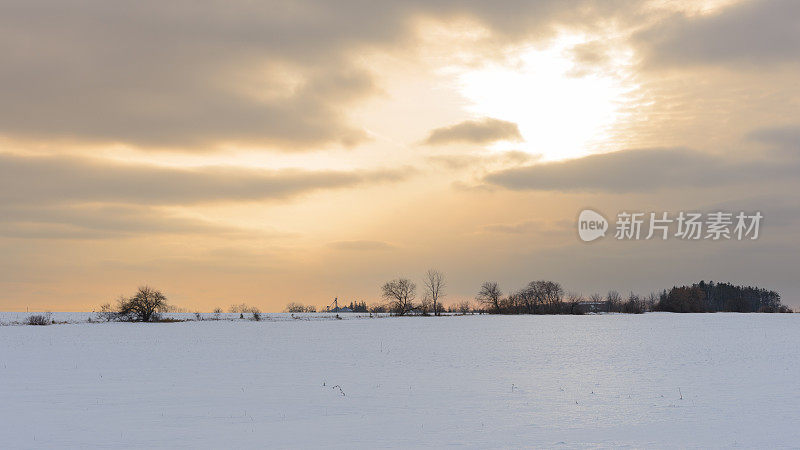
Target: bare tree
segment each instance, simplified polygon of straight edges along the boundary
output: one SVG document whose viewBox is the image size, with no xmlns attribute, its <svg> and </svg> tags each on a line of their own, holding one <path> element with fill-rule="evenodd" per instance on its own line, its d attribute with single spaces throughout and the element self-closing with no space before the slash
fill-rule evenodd
<svg viewBox="0 0 800 450">
<path fill-rule="evenodd" d="M 608 312 L 607 307 L 608 306 L 603 300 L 603 296 L 597 293 L 593 293 L 589 299 L 591 303 L 591 307 L 593 311 L 604 311 Z"/>
<path fill-rule="evenodd" d="M 632 314 L 642 314 L 645 310 L 645 306 L 644 302 L 639 295 L 632 292 L 628 295 L 628 299 L 622 304 L 621 312 Z"/>
<path fill-rule="evenodd" d="M 421 301 L 416 305 L 417 309 L 421 312 L 421 314 L 425 316 L 429 315 L 433 311 L 434 311 L 432 302 L 428 296 L 424 295 Z"/>
<path fill-rule="evenodd" d="M 149 322 L 158 319 L 159 313 L 167 310 L 168 306 L 166 302 L 166 298 L 163 293 L 148 286 L 144 286 L 139 288 L 136 294 L 132 297 L 127 299 L 121 297 L 119 305 L 119 314 L 124 317 L 144 322 Z"/>
<path fill-rule="evenodd" d="M 585 299 L 581 294 L 577 293 L 571 293 L 573 292 L 567 294 L 567 300 L 569 307 L 570 314 L 583 314 L 583 310 L 582 310 L 580 305 Z"/>
<path fill-rule="evenodd" d="M 620 312 L 621 310 L 622 297 L 617 290 L 612 290 L 608 292 L 606 299 L 607 303 L 607 310 L 610 312 Z"/>
<path fill-rule="evenodd" d="M 312 313 L 316 312 L 316 306 L 310 305 L 304 305 L 301 303 L 296 302 L 292 302 L 287 305 L 285 311 L 291 313 Z"/>
<path fill-rule="evenodd" d="M 544 280 L 530 282 L 528 285 L 521 293 L 523 302 L 532 313 L 542 312 L 550 314 L 562 313 L 564 290 L 560 283 Z"/>
<path fill-rule="evenodd" d="M 431 301 L 434 315 L 440 315 L 443 308 L 441 304 L 440 299 L 445 296 L 443 290 L 446 285 L 443 274 L 439 271 L 434 269 L 430 269 L 426 272 L 424 281 L 425 293 L 424 298 Z"/>
<path fill-rule="evenodd" d="M 528 314 L 535 314 L 538 306 L 536 295 L 535 282 L 531 282 L 524 288 L 514 294 L 518 308 Z"/>
<path fill-rule="evenodd" d="M 492 312 L 499 314 L 501 311 L 501 304 L 502 293 L 497 282 L 484 282 L 481 286 L 481 288 L 476 298 L 479 302 L 489 307 Z"/>
<path fill-rule="evenodd" d="M 559 283 L 551 281 L 542 282 L 544 297 L 547 303 L 550 307 L 553 312 L 557 312 L 562 302 L 564 294 L 564 289 Z"/>
<path fill-rule="evenodd" d="M 645 302 L 644 306 L 646 311 L 653 311 L 658 301 L 658 297 L 656 293 L 652 292 L 651 292 L 645 300 Z"/>
<path fill-rule="evenodd" d="M 507 295 L 505 299 L 501 299 L 501 310 L 507 313 L 512 314 L 520 314 L 524 309 L 524 303 L 521 297 L 519 292 L 513 292 Z"/>
<path fill-rule="evenodd" d="M 388 310 L 387 306 L 383 304 L 373 304 L 369 306 L 368 311 L 371 313 L 376 313 L 374 314 L 382 313 L 386 313 Z"/>
<path fill-rule="evenodd" d="M 240 313 L 241 316 L 246 313 L 251 313 L 255 311 L 261 311 L 257 307 L 248 305 L 245 303 L 237 305 L 231 305 L 228 310 L 229 313 Z"/>
<path fill-rule="evenodd" d="M 471 312 L 472 311 L 472 307 L 471 303 L 467 300 L 465 300 L 461 302 L 456 306 L 458 312 L 465 315 Z"/>
<path fill-rule="evenodd" d="M 110 322 L 119 319 L 119 314 L 114 309 L 110 303 L 106 303 L 101 305 L 100 309 L 97 313 L 97 320 L 102 321 Z M 124 297 L 120 297 L 119 302 L 120 303 L 125 300 Z"/>
<path fill-rule="evenodd" d="M 382 297 L 389 302 L 391 311 L 398 315 L 403 315 L 411 311 L 414 307 L 413 302 L 416 296 L 416 284 L 409 279 L 399 278 L 386 283 L 382 287 Z"/>
<path fill-rule="evenodd" d="M 302 313 L 307 311 L 307 310 L 306 306 L 300 303 L 292 302 L 286 305 L 285 311 L 289 313 Z"/>
</svg>

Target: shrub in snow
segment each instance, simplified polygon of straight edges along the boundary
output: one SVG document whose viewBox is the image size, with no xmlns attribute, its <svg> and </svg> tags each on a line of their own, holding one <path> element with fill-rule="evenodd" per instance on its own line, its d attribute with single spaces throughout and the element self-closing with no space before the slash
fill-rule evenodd
<svg viewBox="0 0 800 450">
<path fill-rule="evenodd" d="M 52 316 L 50 312 L 43 314 L 38 314 L 30 315 L 26 320 L 27 325 L 34 325 L 43 326 L 48 325 L 52 323 Z"/>
<path fill-rule="evenodd" d="M 115 311 L 113 309 L 110 303 L 106 303 L 101 306 L 99 311 L 96 314 L 96 319 L 99 321 L 103 321 L 107 322 L 119 320 L 119 314 Z"/>
</svg>

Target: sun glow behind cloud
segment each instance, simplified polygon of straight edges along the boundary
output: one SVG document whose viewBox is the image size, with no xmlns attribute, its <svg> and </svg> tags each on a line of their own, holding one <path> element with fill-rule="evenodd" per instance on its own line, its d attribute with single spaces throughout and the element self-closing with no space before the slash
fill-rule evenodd
<svg viewBox="0 0 800 450">
<path fill-rule="evenodd" d="M 475 116 L 486 116 L 517 123 L 525 142 L 521 143 L 500 142 L 489 147 L 495 150 L 519 150 L 542 155 L 542 160 L 557 160 L 577 157 L 591 153 L 608 150 L 613 127 L 623 121 L 630 92 L 638 88 L 629 81 L 632 53 L 598 46 L 601 52 L 592 63 L 578 61 L 573 49 L 593 41 L 581 36 L 562 36 L 548 47 L 515 49 L 513 57 L 502 63 L 493 63 L 477 68 L 466 68 L 456 72 L 460 93 L 469 101 L 468 111 Z"/>
</svg>

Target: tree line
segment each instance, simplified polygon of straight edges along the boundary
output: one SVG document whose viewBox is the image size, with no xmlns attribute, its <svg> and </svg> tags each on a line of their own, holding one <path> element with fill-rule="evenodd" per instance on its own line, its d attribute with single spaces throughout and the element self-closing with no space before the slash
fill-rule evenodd
<svg viewBox="0 0 800 450">
<path fill-rule="evenodd" d="M 441 301 L 444 296 L 445 281 L 442 273 L 433 269 L 426 272 L 423 282 L 423 298 L 416 302 L 417 284 L 406 278 L 400 278 L 384 283 L 381 288 L 381 297 L 386 303 L 381 306 L 381 310 L 397 315 L 417 314 L 424 315 L 432 314 L 438 315 L 446 311 L 452 313 L 527 314 L 584 314 L 590 312 L 642 313 L 653 309 L 658 298 L 654 293 L 645 298 L 633 293 L 624 299 L 617 291 L 610 291 L 606 297 L 595 294 L 587 298 L 582 295 L 566 291 L 560 283 L 547 280 L 532 281 L 522 288 L 505 294 L 496 281 L 489 281 L 482 283 L 474 299 L 474 303 L 467 300 L 445 307 Z"/>
<path fill-rule="evenodd" d="M 613 289 L 604 296 L 596 293 L 586 297 L 582 294 L 566 291 L 560 283 L 548 280 L 531 281 L 522 288 L 505 293 L 495 281 L 483 282 L 475 297 L 477 307 L 465 302 L 445 308 L 441 302 L 445 285 L 444 278 L 440 271 L 428 270 L 423 283 L 424 295 L 421 301 L 416 301 L 416 284 L 408 278 L 399 278 L 385 283 L 381 289 L 381 296 L 387 303 L 384 309 L 396 315 L 417 314 L 439 314 L 444 311 L 465 313 L 476 312 L 495 314 L 584 314 L 592 312 L 605 312 L 639 314 L 650 311 L 687 312 L 754 312 L 777 313 L 792 312 L 791 308 L 782 304 L 780 295 L 775 291 L 749 286 L 738 286 L 728 283 L 701 282 L 688 286 L 674 287 L 659 294 L 653 293 L 643 296 L 632 292 L 625 297 Z"/>
<path fill-rule="evenodd" d="M 599 294 L 594 294 L 588 297 L 572 292 L 567 292 L 560 283 L 548 280 L 538 280 L 530 282 L 522 288 L 512 291 L 505 295 L 497 282 L 491 281 L 482 283 L 476 299 L 486 312 L 496 314 L 563 314 L 578 315 L 593 312 L 613 312 L 638 314 L 651 310 L 655 303 L 654 295 L 643 297 L 631 292 L 625 299 L 619 292 L 612 290 L 604 297 Z"/>
<path fill-rule="evenodd" d="M 125 322 L 147 322 L 180 321 L 173 319 L 165 319 L 162 313 L 181 312 L 182 309 L 169 304 L 163 292 L 148 286 L 141 286 L 133 296 L 120 296 L 115 305 L 108 303 L 101 305 L 97 314 L 96 320 L 108 322 L 114 321 Z M 228 313 L 238 313 L 241 319 L 245 319 L 246 313 L 252 321 L 260 321 L 262 316 L 259 308 L 242 303 L 238 305 L 231 305 Z M 215 319 L 219 319 L 222 312 L 221 308 L 214 308 Z M 198 320 L 202 320 L 200 313 L 194 312 Z"/>
<path fill-rule="evenodd" d="M 689 286 L 677 286 L 662 292 L 658 302 L 655 306 L 655 310 L 675 312 L 756 312 L 775 313 L 792 312 L 789 307 L 781 303 L 781 295 L 774 291 L 751 286 L 738 286 L 728 283 L 718 283 L 701 281 Z"/>
<path fill-rule="evenodd" d="M 477 304 L 466 300 L 445 307 L 443 301 L 447 284 L 442 272 L 430 268 L 423 277 L 421 298 L 417 298 L 417 284 L 408 278 L 399 278 L 383 283 L 380 292 L 384 302 L 368 306 L 365 301 L 350 302 L 349 309 L 354 312 L 387 313 L 400 316 L 411 314 L 422 315 L 440 315 L 445 312 L 454 313 L 527 314 L 583 314 L 591 312 L 609 312 L 639 314 L 649 311 L 661 311 L 685 313 L 720 312 L 747 312 L 780 313 L 792 312 L 791 308 L 781 303 L 781 295 L 775 291 L 757 287 L 700 281 L 691 285 L 675 286 L 658 294 L 652 293 L 646 296 L 631 293 L 625 297 L 615 290 L 610 291 L 604 296 L 596 293 L 586 298 L 581 294 L 566 291 L 560 283 L 547 280 L 532 281 L 519 289 L 504 293 L 496 281 L 488 281 L 482 283 L 475 297 Z M 132 296 L 119 298 L 115 307 L 108 303 L 99 308 L 98 319 L 108 321 L 160 321 L 162 313 L 174 311 L 162 292 L 144 285 Z M 248 313 L 254 320 L 261 320 L 261 311 L 255 307 L 241 304 L 231 306 L 229 312 L 238 313 L 243 320 Z M 315 312 L 317 308 L 294 302 L 287 305 L 286 311 L 294 313 Z M 221 308 L 216 308 L 215 315 L 221 314 Z"/>
</svg>

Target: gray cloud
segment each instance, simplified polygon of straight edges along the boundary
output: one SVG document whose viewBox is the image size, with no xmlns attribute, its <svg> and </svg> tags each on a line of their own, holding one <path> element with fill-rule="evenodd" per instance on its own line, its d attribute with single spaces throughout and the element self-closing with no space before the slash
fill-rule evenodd
<svg viewBox="0 0 800 450">
<path fill-rule="evenodd" d="M 727 199 L 702 206 L 698 209 L 702 211 L 745 211 L 749 212 L 760 211 L 764 216 L 764 224 L 769 230 L 770 236 L 780 233 L 787 238 L 787 241 L 793 240 L 800 223 L 800 210 L 797 203 L 796 197 L 792 191 L 786 192 L 772 192 L 768 195 L 744 196 L 738 196 L 734 199 Z"/>
<path fill-rule="evenodd" d="M 776 63 L 798 63 L 797 53 L 800 46 L 800 2 L 792 0 L 761 0 L 744 2 L 731 6 L 716 14 L 687 17 L 683 15 L 675 15 L 636 35 L 635 39 L 647 49 L 649 62 L 657 65 L 666 64 L 742 64 L 754 66 Z"/>
<path fill-rule="evenodd" d="M 584 0 L 508 1 L 488 3 L 479 1 L 434 0 L 364 2 L 359 0 L 325 1 L 306 0 L 253 2 L 241 0 L 204 3 L 185 1 L 106 2 L 99 0 L 64 2 L 48 0 L 12 0 L 4 2 L 0 22 L 0 54 L 4 69 L 0 73 L 0 134 L 38 139 L 68 138 L 80 141 L 122 142 L 152 148 L 165 146 L 196 150 L 222 143 L 250 142 L 274 144 L 289 152 L 309 149 L 332 143 L 355 145 L 365 137 L 364 131 L 347 120 L 345 108 L 377 91 L 372 75 L 353 62 L 360 49 L 408 42 L 414 20 L 421 16 L 445 18 L 470 17 L 493 29 L 498 40 L 550 36 L 560 22 L 588 28 L 594 22 L 586 18 L 625 14 L 634 9 L 627 2 Z"/>
<path fill-rule="evenodd" d="M 255 4 L 248 2 L 213 4 L 140 2 L 111 4 L 91 1 L 74 4 L 35 1 L 6 4 L 0 22 L 0 53 L 8 70 L 0 71 L 0 132 L 22 137 L 58 137 L 129 143 L 145 146 L 191 146 L 240 141 L 284 144 L 284 149 L 297 150 L 332 141 L 354 145 L 365 133 L 345 122 L 342 107 L 373 92 L 372 80 L 366 72 L 352 68 L 342 60 L 334 48 L 351 37 L 341 22 L 343 15 L 314 8 L 324 19 L 285 3 Z M 269 73 L 273 64 L 297 67 L 298 74 L 288 73 L 288 84 Z M 276 91 L 272 98 L 257 98 L 244 91 Z M 326 44 L 327 35 L 338 26 L 342 26 L 341 36 Z M 328 28 L 314 32 L 319 20 L 329 20 Z"/>
<path fill-rule="evenodd" d="M 609 58 L 607 44 L 598 40 L 595 40 L 577 45 L 571 48 L 571 53 L 576 63 L 583 65 L 600 66 L 607 64 Z"/>
<path fill-rule="evenodd" d="M 571 229 L 573 224 L 567 221 L 550 222 L 542 220 L 529 220 L 515 223 L 502 223 L 486 225 L 482 228 L 485 232 L 501 234 L 519 235 L 530 234 L 559 234 L 563 235 L 564 230 Z"/>
<path fill-rule="evenodd" d="M 596 191 L 627 192 L 653 190 L 664 188 L 711 187 L 788 179 L 795 180 L 798 167 L 797 163 L 764 160 L 742 161 L 731 158 L 707 154 L 680 148 L 668 149 L 658 149 L 630 150 L 589 156 L 572 160 L 532 165 L 494 172 L 484 178 L 484 182 L 514 190 L 577 191 Z"/>
<path fill-rule="evenodd" d="M 353 187 L 360 184 L 402 180 L 408 174 L 409 170 L 361 171 L 316 171 L 239 169 L 216 167 L 185 169 L 101 163 L 87 159 L 63 157 L 28 157 L 0 154 L 0 205 L 58 204 L 96 202 L 131 203 L 153 205 L 186 204 L 233 200 L 282 199 L 322 189 Z"/>
<path fill-rule="evenodd" d="M 484 144 L 503 140 L 512 141 L 521 141 L 522 137 L 516 123 L 490 118 L 485 118 L 480 120 L 470 120 L 449 126 L 432 130 L 425 143 L 431 145 L 438 145 L 462 142 L 480 144 Z"/>
<path fill-rule="evenodd" d="M 31 207 L 27 206 L 4 206 L 3 214 L 0 218 L 0 235 L 11 237 L 56 239 L 91 239 L 116 238 L 144 233 L 149 234 L 178 234 L 182 235 L 212 233 L 216 235 L 244 235 L 245 231 L 237 228 L 214 224 L 200 219 L 177 217 L 156 208 L 130 205 L 102 205 L 90 204 L 68 206 L 56 205 Z"/>
<path fill-rule="evenodd" d="M 436 155 L 427 157 L 426 161 L 451 170 L 458 170 L 472 168 L 483 169 L 492 164 L 511 164 L 518 165 L 531 162 L 541 158 L 541 155 L 532 154 L 521 151 L 508 151 L 504 152 L 485 154 L 458 154 Z"/>
<path fill-rule="evenodd" d="M 800 156 L 800 126 L 785 126 L 781 127 L 773 127 L 757 129 L 749 133 L 747 137 L 751 140 L 761 143 L 770 147 L 780 155 L 789 156 Z"/>
</svg>

